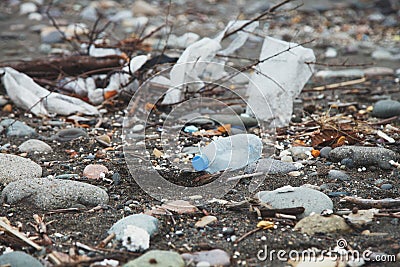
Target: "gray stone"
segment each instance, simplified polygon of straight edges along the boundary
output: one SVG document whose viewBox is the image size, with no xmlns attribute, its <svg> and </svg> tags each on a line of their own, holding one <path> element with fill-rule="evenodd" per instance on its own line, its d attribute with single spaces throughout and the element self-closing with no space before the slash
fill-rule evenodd
<svg viewBox="0 0 400 267">
<path fill-rule="evenodd" d="M 329 156 L 329 154 L 332 149 L 331 147 L 323 147 L 320 151 L 320 156 L 324 158 L 328 158 Z"/>
<path fill-rule="evenodd" d="M 296 171 L 297 167 L 291 163 L 273 159 L 269 158 L 264 158 L 259 160 L 258 161 L 258 162 L 248 165 L 245 170 L 246 173 L 260 172 L 264 172 L 268 174 L 284 174 L 288 173 L 292 171 Z"/>
<path fill-rule="evenodd" d="M 139 257 L 126 263 L 123 267 L 184 267 L 185 264 L 181 256 L 177 252 L 169 251 L 155 250 L 151 250 Z"/>
<path fill-rule="evenodd" d="M 59 43 L 63 41 L 64 36 L 63 35 L 60 31 L 53 27 L 47 27 L 42 29 L 40 34 L 42 43 L 51 44 L 55 43 Z"/>
<path fill-rule="evenodd" d="M 91 21 L 96 21 L 98 17 L 97 11 L 96 11 L 95 7 L 89 5 L 82 10 L 80 14 L 81 18 Z"/>
<path fill-rule="evenodd" d="M 87 137 L 87 133 L 83 129 L 77 128 L 68 128 L 70 129 L 65 129 L 61 130 L 55 134 L 52 138 L 58 141 L 64 142 L 69 141 L 76 139 L 80 137 Z"/>
<path fill-rule="evenodd" d="M 333 233 L 337 232 L 341 233 L 350 232 L 351 228 L 348 226 L 343 218 L 337 215 L 333 215 L 326 217 L 318 214 L 314 214 L 314 215 L 304 218 L 299 221 L 293 229 L 309 235 L 313 235 L 317 233 Z"/>
<path fill-rule="evenodd" d="M 379 100 L 381 101 L 376 102 L 373 108 L 371 115 L 380 118 L 387 118 L 400 115 L 400 102 L 392 100 Z"/>
<path fill-rule="evenodd" d="M 4 203 L 13 204 L 22 201 L 27 201 L 42 209 L 48 209 L 67 208 L 77 204 L 81 204 L 87 206 L 95 206 L 101 204 L 106 204 L 108 201 L 108 195 L 104 190 L 96 186 L 81 182 L 76 181 L 45 178 L 35 178 L 31 179 L 25 179 L 10 183 L 4 189 L 1 195 L 1 199 Z"/>
<path fill-rule="evenodd" d="M 387 76 L 394 75 L 394 71 L 392 68 L 382 67 L 372 67 L 364 70 L 364 72 L 365 76 L 369 77 L 380 76 Z"/>
<path fill-rule="evenodd" d="M 391 167 L 389 163 L 390 159 L 396 161 L 399 159 L 399 155 L 395 152 L 385 148 L 377 147 L 372 147 L 350 146 L 344 146 L 333 149 L 329 154 L 329 157 L 331 161 L 337 162 L 342 160 L 346 158 L 350 158 L 355 166 L 364 166 L 366 167 L 371 165 L 378 166 L 383 169 L 390 169 Z"/>
<path fill-rule="evenodd" d="M 389 190 L 393 188 L 393 185 L 388 183 L 385 183 L 381 185 L 381 189 L 385 190 Z"/>
<path fill-rule="evenodd" d="M 191 253 L 186 253 L 182 254 L 182 258 L 187 262 L 192 262 L 196 263 L 201 262 L 207 262 L 212 266 L 230 266 L 230 256 L 226 251 L 219 249 L 214 249 L 212 250 L 206 251 L 202 251 Z"/>
<path fill-rule="evenodd" d="M 122 10 L 109 17 L 109 20 L 113 22 L 118 22 L 124 19 L 132 18 L 133 16 L 133 15 L 132 11 L 128 10 Z"/>
<path fill-rule="evenodd" d="M 391 52 L 383 49 L 379 49 L 374 51 L 373 52 L 371 55 L 372 58 L 380 60 L 393 60 L 393 56 Z"/>
<path fill-rule="evenodd" d="M 40 140 L 34 139 L 30 139 L 21 144 L 18 148 L 20 152 L 33 152 L 48 153 L 52 152 L 52 148 L 46 143 Z"/>
<path fill-rule="evenodd" d="M 124 236 L 124 232 L 128 225 L 132 225 L 141 228 L 145 230 L 149 233 L 150 236 L 154 235 L 158 230 L 158 225 L 159 223 L 158 219 L 152 216 L 144 214 L 134 214 L 123 218 L 118 221 L 110 228 L 108 232 L 109 234 L 114 233 L 115 233 L 118 240 L 122 240 Z"/>
<path fill-rule="evenodd" d="M 330 179 L 345 181 L 348 181 L 350 178 L 350 176 L 343 172 L 339 170 L 330 170 L 327 177 Z"/>
<path fill-rule="evenodd" d="M 17 180 L 33 178 L 42 176 L 42 168 L 37 164 L 31 160 L 21 157 L 15 155 L 7 154 L 0 153 L 0 183 L 4 185 Z"/>
<path fill-rule="evenodd" d="M 270 1 L 256 1 L 253 3 L 244 5 L 244 10 L 243 12 L 247 15 L 253 15 L 257 13 L 261 13 L 269 9 L 271 4 L 270 5 Z"/>
<path fill-rule="evenodd" d="M 208 125 L 208 124 L 212 126 L 216 125 L 215 124 L 215 122 L 209 118 L 205 117 L 197 117 L 192 119 L 191 119 L 188 121 L 192 124 L 199 125 Z M 181 117 L 180 119 L 182 119 Z"/>
<path fill-rule="evenodd" d="M 0 95 L 0 107 L 2 107 L 8 103 L 8 101 L 4 96 Z"/>
<path fill-rule="evenodd" d="M 262 202 L 266 203 L 274 208 L 280 209 L 285 208 L 304 207 L 305 209 L 304 213 L 299 217 L 308 216 L 313 212 L 320 214 L 324 210 L 329 209 L 333 209 L 333 204 L 331 200 L 328 196 L 321 192 L 316 190 L 304 187 L 296 187 L 286 186 L 277 189 L 273 191 L 262 191 L 257 193 L 256 196 Z"/>
<path fill-rule="evenodd" d="M 258 120 L 252 117 L 235 115 L 219 114 L 213 114 L 209 116 L 211 119 L 220 124 L 229 124 L 237 126 L 245 126 L 246 128 L 253 127 L 258 125 Z"/>
<path fill-rule="evenodd" d="M 233 112 L 239 115 L 245 112 L 245 107 L 244 107 L 241 105 L 232 105 L 230 106 L 225 108 L 221 110 L 221 113 L 226 113 L 231 114 Z"/>
<path fill-rule="evenodd" d="M 0 264 L 1 266 L 22 267 L 28 267 L 26 266 L 33 267 L 43 267 L 43 266 L 38 260 L 31 256 L 23 252 L 18 251 L 14 251 L 14 252 L 7 253 L 0 256 Z"/>
<path fill-rule="evenodd" d="M 6 132 L 8 137 L 28 137 L 35 136 L 36 134 L 35 130 L 27 125 L 19 121 L 16 121 L 12 119 L 4 119 L 0 124 L 2 127 L 6 128 Z"/>
</svg>

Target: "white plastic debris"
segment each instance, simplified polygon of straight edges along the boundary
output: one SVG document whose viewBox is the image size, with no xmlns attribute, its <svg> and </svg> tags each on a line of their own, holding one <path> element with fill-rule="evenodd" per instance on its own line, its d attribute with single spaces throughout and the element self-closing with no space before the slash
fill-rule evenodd
<svg viewBox="0 0 400 267">
<path fill-rule="evenodd" d="M 107 48 L 97 48 L 93 45 L 91 45 L 89 49 L 89 55 L 95 57 L 102 57 L 114 55 L 120 55 L 121 53 L 119 49 Z"/>
<path fill-rule="evenodd" d="M 235 39 L 231 42 L 227 48 L 223 50 L 218 52 L 219 54 L 227 56 L 227 55 L 231 55 L 233 53 L 238 49 L 244 45 L 248 38 L 250 33 L 255 31 L 254 30 L 259 26 L 259 22 L 252 22 L 241 30 L 235 33 Z M 242 20 L 240 21 L 230 21 L 223 31 L 215 38 L 216 41 L 221 42 L 223 37 L 227 34 L 231 33 L 236 30 L 243 26 L 250 21 L 246 20 Z"/>
<path fill-rule="evenodd" d="M 172 104 L 181 100 L 181 93 L 183 85 L 188 85 L 188 90 L 192 92 L 204 86 L 204 84 L 198 76 L 204 70 L 207 65 L 215 56 L 217 52 L 221 47 L 218 41 L 208 38 L 204 38 L 199 41 L 194 43 L 187 48 L 180 57 L 170 72 L 171 86 L 173 87 L 168 90 L 162 104 Z M 198 83 L 191 83 L 189 87 L 188 83 L 196 81 Z"/>
<path fill-rule="evenodd" d="M 281 127 L 287 125 L 290 120 L 292 112 L 294 99 L 299 95 L 305 84 L 311 76 L 313 72 L 312 65 L 305 64 L 306 61 L 315 62 L 315 56 L 312 49 L 305 48 L 295 43 L 291 43 L 269 37 L 265 37 L 261 53 L 259 59 L 264 62 L 257 65 L 248 88 L 248 92 L 249 98 L 247 104 L 247 113 L 255 115 L 259 120 L 264 121 L 275 127 Z"/>
<path fill-rule="evenodd" d="M 111 259 L 103 259 L 105 260 L 98 262 L 96 262 L 92 265 L 97 266 L 115 267 L 119 266 L 119 261 Z"/>
<path fill-rule="evenodd" d="M 394 143 L 396 142 L 394 138 L 393 140 L 393 138 L 388 136 L 387 134 L 380 130 L 379 129 L 376 133 L 377 135 L 390 143 Z"/>
<path fill-rule="evenodd" d="M 125 247 L 130 251 L 141 251 L 146 250 L 149 248 L 150 242 L 150 237 L 149 233 L 145 230 L 139 227 L 132 225 L 128 225 L 124 231 L 124 235 L 122 243 L 124 247 Z"/>
<path fill-rule="evenodd" d="M 226 33 L 232 32 L 249 22 L 247 21 L 231 21 L 222 32 L 218 34 L 216 38 L 212 39 L 208 38 L 204 38 L 188 46 L 178 60 L 170 72 L 171 86 L 163 100 L 163 104 L 172 104 L 180 101 L 183 85 L 185 85 L 189 92 L 194 92 L 204 86 L 204 84 L 199 76 L 205 72 L 210 73 L 210 78 L 216 79 L 221 77 L 225 73 L 224 68 L 225 60 L 214 60 L 216 54 L 229 55 L 241 47 L 245 43 L 249 36 L 249 32 L 253 32 L 258 26 L 258 22 L 251 23 L 244 28 L 245 31 L 238 31 L 235 38 L 226 49 L 219 51 L 223 48 L 220 43 Z M 210 62 L 220 63 L 219 65 L 215 64 L 211 64 L 211 69 L 206 69 L 209 65 Z"/>
<path fill-rule="evenodd" d="M 87 96 L 88 92 L 91 88 L 93 91 L 96 87 L 94 79 L 90 77 L 86 78 L 82 78 L 80 77 L 76 79 L 67 77 L 61 81 L 62 88 L 70 93 L 76 94 L 77 95 L 81 97 Z"/>
<path fill-rule="evenodd" d="M 129 72 L 134 73 L 138 70 L 145 64 L 148 59 L 148 57 L 144 55 L 139 55 L 141 56 L 136 56 L 130 60 L 129 65 L 124 67 L 124 69 L 122 70 Z"/>
<path fill-rule="evenodd" d="M 42 115 L 47 116 L 50 114 L 69 115 L 75 113 L 80 113 L 88 115 L 98 115 L 99 113 L 95 107 L 77 98 L 72 97 L 49 91 L 36 83 L 27 75 L 19 72 L 9 67 L 7 67 L 0 70 L 5 73 L 2 78 L 2 82 L 6 90 L 8 95 L 15 105 L 19 107 L 30 111 L 34 114 L 38 116 Z"/>
</svg>

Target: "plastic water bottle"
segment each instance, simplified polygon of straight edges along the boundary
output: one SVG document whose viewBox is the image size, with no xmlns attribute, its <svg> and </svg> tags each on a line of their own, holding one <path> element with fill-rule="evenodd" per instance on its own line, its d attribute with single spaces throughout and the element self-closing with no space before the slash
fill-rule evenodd
<svg viewBox="0 0 400 267">
<path fill-rule="evenodd" d="M 236 170 L 256 161 L 260 158 L 262 150 L 262 144 L 261 140 L 258 136 L 251 134 L 240 134 L 232 136 L 220 138 L 212 142 L 205 147 L 200 149 L 200 155 L 196 155 L 192 160 L 192 165 L 196 171 L 205 171 L 209 173 L 213 173 L 224 170 Z"/>
</svg>

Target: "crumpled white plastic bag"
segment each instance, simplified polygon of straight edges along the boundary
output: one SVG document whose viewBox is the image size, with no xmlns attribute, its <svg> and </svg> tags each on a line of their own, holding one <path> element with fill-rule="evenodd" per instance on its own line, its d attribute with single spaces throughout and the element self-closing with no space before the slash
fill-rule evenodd
<svg viewBox="0 0 400 267">
<path fill-rule="evenodd" d="M 190 92 L 194 92 L 204 86 L 204 84 L 199 76 L 205 72 L 209 73 L 210 78 L 215 79 L 219 78 L 225 73 L 223 69 L 224 68 L 225 60 L 214 61 L 216 53 L 221 53 L 226 56 L 234 52 L 242 46 L 246 41 L 249 35 L 249 32 L 253 32 L 258 26 L 258 22 L 253 22 L 245 27 L 246 32 L 241 31 L 237 32 L 235 38 L 226 49 L 222 50 L 221 42 L 226 32 L 231 32 L 249 22 L 247 21 L 230 21 L 222 32 L 217 35 L 214 39 L 208 38 L 204 38 L 188 46 L 175 64 L 170 73 L 171 87 L 167 92 L 163 100 L 162 104 L 171 104 L 176 103 L 181 100 L 182 86 L 183 84 Z M 220 62 L 220 65 L 213 64 L 209 65 L 209 62 Z M 205 69 L 211 65 L 211 69 L 207 70 Z"/>
<path fill-rule="evenodd" d="M 261 53 L 259 59 L 262 60 L 272 57 L 257 65 L 250 82 L 247 93 L 249 96 L 247 103 L 247 113 L 255 115 L 257 119 L 267 122 L 272 127 L 280 127 L 285 126 L 289 123 L 293 109 L 293 101 L 300 93 L 306 83 L 313 73 L 313 66 L 304 62 L 315 62 L 315 56 L 312 49 L 302 47 L 295 43 L 290 43 L 270 37 L 265 37 Z M 284 51 L 289 48 L 290 46 L 290 51 Z"/>
<path fill-rule="evenodd" d="M 19 72 L 14 69 L 9 67 L 4 67 L 0 71 L 4 72 L 2 78 L 2 82 L 6 90 L 8 95 L 15 105 L 19 107 L 30 111 L 37 116 L 47 116 L 50 114 L 69 115 L 75 113 L 80 113 L 88 115 L 98 115 L 99 113 L 95 107 L 77 98 L 72 97 L 53 92 L 51 92 L 34 82 L 32 78 L 23 73 Z"/>
</svg>

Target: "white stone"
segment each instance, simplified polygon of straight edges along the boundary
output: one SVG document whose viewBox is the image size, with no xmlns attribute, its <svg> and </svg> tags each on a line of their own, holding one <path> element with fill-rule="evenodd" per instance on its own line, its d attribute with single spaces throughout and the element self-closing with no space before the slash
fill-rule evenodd
<svg viewBox="0 0 400 267">
<path fill-rule="evenodd" d="M 37 11 L 38 8 L 37 8 L 36 4 L 29 2 L 21 4 L 19 12 L 22 15 L 32 13 Z"/>
</svg>

